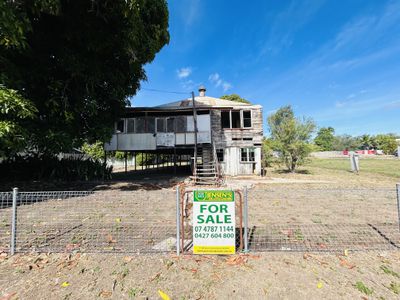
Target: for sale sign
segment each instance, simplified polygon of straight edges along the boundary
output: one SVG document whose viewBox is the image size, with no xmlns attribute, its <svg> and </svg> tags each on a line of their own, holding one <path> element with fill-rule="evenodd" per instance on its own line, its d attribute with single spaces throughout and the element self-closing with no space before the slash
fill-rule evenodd
<svg viewBox="0 0 400 300">
<path fill-rule="evenodd" d="M 234 192 L 227 190 L 194 190 L 193 215 L 193 254 L 235 254 L 235 209 Z"/>
</svg>

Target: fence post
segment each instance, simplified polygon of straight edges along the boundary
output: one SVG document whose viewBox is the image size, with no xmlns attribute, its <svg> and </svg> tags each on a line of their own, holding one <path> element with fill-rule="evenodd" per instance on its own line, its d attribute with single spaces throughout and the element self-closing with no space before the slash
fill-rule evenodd
<svg viewBox="0 0 400 300">
<path fill-rule="evenodd" d="M 397 197 L 397 202 L 398 216 L 398 220 L 399 230 L 400 232 L 400 183 L 398 183 L 397 185 L 396 183 Z"/>
<path fill-rule="evenodd" d="M 177 185 L 176 190 L 176 253 L 179 257 L 180 253 L 180 189 L 179 185 Z"/>
<path fill-rule="evenodd" d="M 247 186 L 245 186 L 244 189 L 244 228 L 244 252 L 249 252 L 248 245 L 248 193 Z"/>
<path fill-rule="evenodd" d="M 17 217 L 17 206 L 18 192 L 18 188 L 13 188 L 13 194 L 12 213 L 12 217 L 11 232 L 11 236 L 10 251 L 11 255 L 14 255 L 15 253 L 16 241 L 16 235 L 17 227 L 16 229 Z"/>
</svg>

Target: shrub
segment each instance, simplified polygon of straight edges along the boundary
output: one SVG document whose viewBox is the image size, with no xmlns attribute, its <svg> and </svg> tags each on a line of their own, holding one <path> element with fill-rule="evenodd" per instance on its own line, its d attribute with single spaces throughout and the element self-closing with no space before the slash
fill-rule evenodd
<svg viewBox="0 0 400 300">
<path fill-rule="evenodd" d="M 72 181 L 82 181 L 104 179 L 111 179 L 112 167 L 105 166 L 101 161 L 93 159 L 84 159 L 86 158 L 76 159 L 69 158 L 59 159 L 54 156 L 46 157 L 19 156 L 0 162 L 0 180 L 4 181 L 27 180 L 49 180 Z"/>
</svg>

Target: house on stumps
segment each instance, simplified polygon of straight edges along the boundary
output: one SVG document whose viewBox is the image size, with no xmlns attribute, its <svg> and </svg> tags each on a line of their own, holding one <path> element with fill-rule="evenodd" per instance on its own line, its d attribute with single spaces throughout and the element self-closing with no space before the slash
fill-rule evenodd
<svg viewBox="0 0 400 300">
<path fill-rule="evenodd" d="M 261 153 L 263 134 L 262 106 L 237 102 L 206 96 L 206 88 L 202 86 L 199 89 L 199 95 L 194 97 L 153 107 L 128 107 L 122 117 L 115 125 L 115 133 L 109 143 L 105 144 L 105 151 L 122 151 L 134 154 L 142 153 L 142 161 L 146 161 L 146 168 L 154 168 L 165 164 L 165 158 L 170 157 L 171 166 L 190 165 L 194 180 L 199 184 L 216 184 L 225 176 L 248 175 L 261 175 Z M 143 155 L 152 159 L 143 159 Z"/>
</svg>

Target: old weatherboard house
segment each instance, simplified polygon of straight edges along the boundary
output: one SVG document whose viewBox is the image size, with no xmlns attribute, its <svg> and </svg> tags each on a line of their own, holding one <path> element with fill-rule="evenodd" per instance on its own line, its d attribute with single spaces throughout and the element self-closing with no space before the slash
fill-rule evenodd
<svg viewBox="0 0 400 300">
<path fill-rule="evenodd" d="M 206 90 L 202 85 L 199 89 L 199 96 L 153 107 L 128 107 L 122 117 L 115 125 L 115 132 L 110 142 L 105 145 L 106 151 L 122 151 L 134 153 L 143 153 L 152 157 L 155 162 L 149 164 L 157 166 L 161 157 L 170 156 L 174 165 L 182 165 L 182 157 L 190 166 L 197 183 L 210 183 L 224 175 L 231 175 L 229 176 L 252 174 L 260 175 L 261 171 L 261 151 L 263 134 L 262 123 L 262 106 L 237 102 L 206 96 Z M 193 157 L 197 157 L 196 162 Z"/>
</svg>

